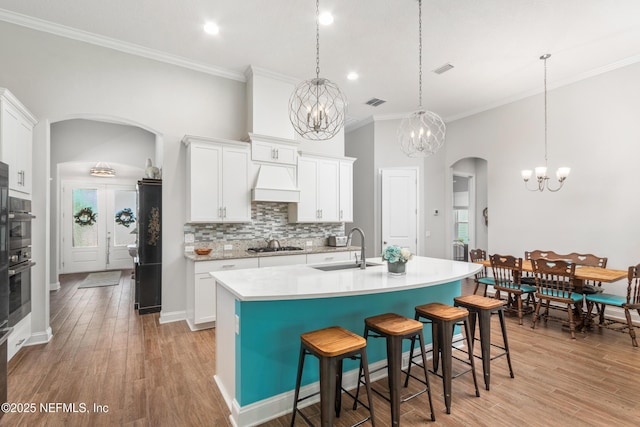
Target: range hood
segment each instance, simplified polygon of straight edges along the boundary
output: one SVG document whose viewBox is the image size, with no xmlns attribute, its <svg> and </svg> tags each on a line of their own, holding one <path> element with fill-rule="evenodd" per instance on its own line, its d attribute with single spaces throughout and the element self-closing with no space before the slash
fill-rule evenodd
<svg viewBox="0 0 640 427">
<path fill-rule="evenodd" d="M 295 169 L 285 167 L 266 164 L 261 164 L 258 173 L 255 186 L 251 191 L 252 197 L 252 201 L 273 202 L 299 202 L 300 198 L 300 192 L 295 183 Z"/>
</svg>

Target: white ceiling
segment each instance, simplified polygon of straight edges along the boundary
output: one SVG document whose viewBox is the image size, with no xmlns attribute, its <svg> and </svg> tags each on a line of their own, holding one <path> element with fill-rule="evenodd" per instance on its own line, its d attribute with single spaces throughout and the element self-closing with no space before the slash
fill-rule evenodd
<svg viewBox="0 0 640 427">
<path fill-rule="evenodd" d="M 543 65 L 539 55 L 551 53 L 548 65 L 549 89 L 608 70 L 640 61 L 640 0 L 423 0 L 423 104 L 449 121 L 542 91 Z M 16 15 L 21 14 L 104 37 L 96 43 L 110 45 L 113 39 L 126 43 L 129 51 L 134 50 L 165 54 L 174 61 L 241 80 L 249 64 L 303 80 L 315 76 L 315 1 L 309 0 L 68 0 L 61 2 L 42 0 L 0 0 L 0 19 L 40 28 L 48 24 Z M 418 29 L 416 0 L 320 0 L 320 9 L 331 11 L 336 19 L 333 24 L 320 30 L 321 76 L 336 82 L 349 99 L 348 117 L 351 124 L 373 115 L 380 116 L 400 114 L 416 109 L 418 101 Z M 204 34 L 201 27 L 210 19 L 220 26 L 220 34 L 214 37 Z M 430 71 L 446 63 L 454 64 L 453 70 L 438 76 Z M 375 108 L 363 104 L 372 97 L 384 99 L 387 103 Z M 360 79 L 354 82 L 345 79 L 349 71 L 358 71 Z M 71 34 L 64 28 L 48 25 L 48 31 Z"/>
</svg>

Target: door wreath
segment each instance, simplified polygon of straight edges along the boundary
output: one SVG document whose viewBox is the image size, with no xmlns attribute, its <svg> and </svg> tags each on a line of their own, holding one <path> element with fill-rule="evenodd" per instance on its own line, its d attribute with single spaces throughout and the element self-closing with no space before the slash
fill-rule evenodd
<svg viewBox="0 0 640 427">
<path fill-rule="evenodd" d="M 128 228 L 133 223 L 135 223 L 136 219 L 132 209 L 128 208 L 124 208 L 115 214 L 115 221 L 116 223 Z"/>
<path fill-rule="evenodd" d="M 97 213 L 94 213 L 91 207 L 82 208 L 78 213 L 77 212 L 74 216 L 75 223 L 81 226 L 90 226 L 95 224 L 97 217 Z"/>
</svg>

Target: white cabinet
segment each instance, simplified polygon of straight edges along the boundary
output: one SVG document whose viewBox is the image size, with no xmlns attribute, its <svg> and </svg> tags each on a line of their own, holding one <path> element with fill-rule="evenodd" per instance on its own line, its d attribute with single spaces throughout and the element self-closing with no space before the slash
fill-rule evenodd
<svg viewBox="0 0 640 427">
<path fill-rule="evenodd" d="M 14 326 L 13 329 L 7 339 L 7 360 L 10 360 L 27 342 L 31 335 L 31 313 L 29 313 Z"/>
<path fill-rule="evenodd" d="M 323 253 L 307 254 L 307 264 L 331 263 L 336 262 L 347 261 L 351 259 L 350 252 L 346 251 L 339 252 L 331 252 Z"/>
<path fill-rule="evenodd" d="M 32 160 L 33 128 L 37 121 L 33 115 L 6 89 L 0 88 L 0 160 L 9 165 L 9 188 L 11 193 L 18 192 L 15 196 L 24 198 L 30 195 L 32 190 Z"/>
<path fill-rule="evenodd" d="M 251 222 L 251 205 L 249 176 L 250 150 L 248 143 L 216 139 L 189 136 L 185 136 L 183 142 L 187 147 L 187 223 L 200 222 L 216 223 L 225 222 Z"/>
<path fill-rule="evenodd" d="M 289 222 L 352 222 L 353 216 L 353 158 L 333 158 L 307 155 L 301 153 L 298 159 L 298 166 L 297 173 L 300 192 L 300 202 L 296 204 L 292 203 L 289 206 Z"/>
<path fill-rule="evenodd" d="M 296 254 L 294 255 L 284 255 L 280 256 L 260 257 L 259 260 L 259 266 L 260 268 L 276 266 L 281 266 L 303 264 L 307 264 L 307 255 L 303 254 Z"/>
<path fill-rule="evenodd" d="M 339 220 L 342 222 L 353 222 L 353 163 L 355 159 L 339 160 Z"/>
<path fill-rule="evenodd" d="M 222 271 L 249 268 L 257 268 L 259 265 L 258 258 L 247 258 L 245 259 L 235 259 L 194 262 L 189 262 L 187 270 L 187 322 L 191 330 L 195 331 L 202 329 L 213 327 L 216 319 L 216 286 L 215 281 L 209 272 L 216 271 Z"/>
<path fill-rule="evenodd" d="M 255 162 L 267 162 L 288 165 L 296 165 L 297 161 L 297 141 L 289 141 L 282 139 L 253 134 L 249 134 L 251 141 L 252 160 Z"/>
</svg>

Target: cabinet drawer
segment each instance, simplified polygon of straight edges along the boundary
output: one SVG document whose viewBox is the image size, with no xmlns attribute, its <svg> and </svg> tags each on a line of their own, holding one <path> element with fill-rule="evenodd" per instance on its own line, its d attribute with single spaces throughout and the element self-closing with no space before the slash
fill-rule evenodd
<svg viewBox="0 0 640 427">
<path fill-rule="evenodd" d="M 231 270 L 249 268 L 255 268 L 259 267 L 258 258 L 238 258 L 234 259 L 230 259 L 195 262 L 195 274 L 206 273 L 213 271 Z"/>
<path fill-rule="evenodd" d="M 22 319 L 17 325 L 15 325 L 13 330 L 9 336 L 7 340 L 7 355 L 8 361 L 25 345 L 31 334 L 31 313 L 30 313 Z"/>
<path fill-rule="evenodd" d="M 307 255 L 307 264 L 327 263 L 334 262 L 346 261 L 350 260 L 350 252 L 346 251 L 341 252 L 322 253 L 310 254 Z"/>
<path fill-rule="evenodd" d="M 275 256 L 267 257 L 261 257 L 259 263 L 260 267 L 280 266 L 301 264 L 305 264 L 307 261 L 306 255 L 302 254 L 298 254 L 294 255 Z"/>
</svg>

